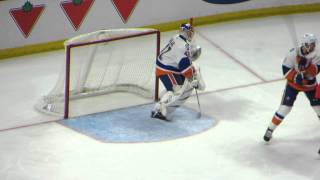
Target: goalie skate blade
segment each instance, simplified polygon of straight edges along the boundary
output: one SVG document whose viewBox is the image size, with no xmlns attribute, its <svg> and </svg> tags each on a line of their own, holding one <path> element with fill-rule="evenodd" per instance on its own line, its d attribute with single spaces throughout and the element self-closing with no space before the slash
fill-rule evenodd
<svg viewBox="0 0 320 180">
<path fill-rule="evenodd" d="M 153 117 L 151 118 L 153 119 L 164 122 L 171 122 L 172 120 L 167 118 L 163 118 Z"/>
</svg>

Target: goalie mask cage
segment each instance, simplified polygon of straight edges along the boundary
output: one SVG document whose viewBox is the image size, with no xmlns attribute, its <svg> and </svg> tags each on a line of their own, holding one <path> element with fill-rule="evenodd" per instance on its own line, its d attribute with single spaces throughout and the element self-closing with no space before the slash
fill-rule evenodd
<svg viewBox="0 0 320 180">
<path fill-rule="evenodd" d="M 155 62 L 160 50 L 160 31 L 153 29 L 137 28 L 139 29 L 124 29 L 102 30 L 78 36 L 65 41 L 66 61 L 63 69 L 56 84 L 49 94 L 42 97 L 35 107 L 42 112 L 62 116 L 65 118 L 69 118 L 69 105 L 81 99 L 86 99 L 114 92 L 130 92 L 152 100 L 158 100 L 159 81 L 155 76 Z"/>
</svg>

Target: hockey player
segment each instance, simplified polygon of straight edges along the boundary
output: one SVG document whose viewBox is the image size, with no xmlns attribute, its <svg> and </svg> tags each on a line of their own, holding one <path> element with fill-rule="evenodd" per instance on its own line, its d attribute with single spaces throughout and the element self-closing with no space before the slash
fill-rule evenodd
<svg viewBox="0 0 320 180">
<path fill-rule="evenodd" d="M 317 52 L 316 47 L 317 43 L 317 39 L 314 34 L 307 33 L 303 35 L 300 46 L 296 48 L 292 48 L 284 60 L 282 66 L 283 74 L 287 81 L 282 99 L 281 104 L 277 111 L 275 113 L 266 131 L 264 136 L 264 140 L 268 142 L 272 138 L 272 134 L 276 128 L 281 123 L 291 110 L 296 99 L 298 93 L 303 92 L 309 100 L 310 104 L 320 119 L 320 100 L 315 97 L 316 88 L 317 84 L 316 76 L 319 72 L 320 66 L 320 58 Z"/>
<path fill-rule="evenodd" d="M 205 85 L 201 77 L 200 70 L 193 62 L 200 56 L 201 52 L 201 48 L 193 43 L 193 39 L 194 33 L 193 27 L 189 24 L 182 24 L 180 27 L 179 33 L 170 39 L 166 46 L 162 49 L 156 61 L 156 75 L 161 81 L 165 88 L 165 92 L 161 93 L 162 94 L 159 102 L 156 103 L 151 115 L 152 118 L 157 118 L 163 120 L 168 120 L 167 117 L 168 113 L 171 112 L 185 102 L 191 94 L 194 88 L 201 90 L 205 90 Z"/>
</svg>

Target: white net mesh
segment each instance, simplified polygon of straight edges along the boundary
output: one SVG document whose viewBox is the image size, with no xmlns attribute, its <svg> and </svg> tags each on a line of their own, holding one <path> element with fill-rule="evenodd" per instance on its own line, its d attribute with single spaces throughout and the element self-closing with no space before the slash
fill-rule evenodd
<svg viewBox="0 0 320 180">
<path fill-rule="evenodd" d="M 128 92 L 137 94 L 143 97 L 153 99 L 155 92 L 154 88 L 155 84 L 155 78 L 154 74 L 157 45 L 157 38 L 156 34 L 143 35 L 134 37 L 120 39 L 115 41 L 101 42 L 105 40 L 114 38 L 125 37 L 151 31 L 155 31 L 150 29 L 119 29 L 117 30 L 103 30 L 78 36 L 65 42 L 65 47 L 72 45 L 76 45 L 80 43 L 94 43 L 90 44 L 71 48 L 70 53 L 70 80 L 69 97 L 70 101 L 85 98 L 102 95 L 114 92 Z M 48 95 L 43 96 L 36 106 L 37 109 L 43 112 L 59 115 L 63 115 L 64 111 L 66 69 L 66 65 L 64 64 L 58 80 L 55 86 Z"/>
</svg>

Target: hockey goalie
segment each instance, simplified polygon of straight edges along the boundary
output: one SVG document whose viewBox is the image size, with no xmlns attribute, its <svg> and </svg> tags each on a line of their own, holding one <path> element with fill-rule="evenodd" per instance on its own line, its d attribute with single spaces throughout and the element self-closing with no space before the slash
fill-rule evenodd
<svg viewBox="0 0 320 180">
<path fill-rule="evenodd" d="M 193 27 L 189 24 L 182 24 L 180 27 L 179 33 L 170 39 L 166 46 L 162 49 L 156 61 L 156 75 L 161 81 L 165 88 L 165 91 L 161 93 L 159 102 L 156 103 L 151 115 L 152 118 L 159 118 L 157 119 L 168 121 L 167 117 L 169 113 L 173 112 L 176 108 L 183 104 L 190 96 L 194 89 L 203 90 L 205 89 L 205 84 L 202 78 L 199 66 L 198 66 L 193 62 L 198 59 L 201 54 L 201 48 L 195 44 L 193 40 L 194 32 Z"/>
</svg>

